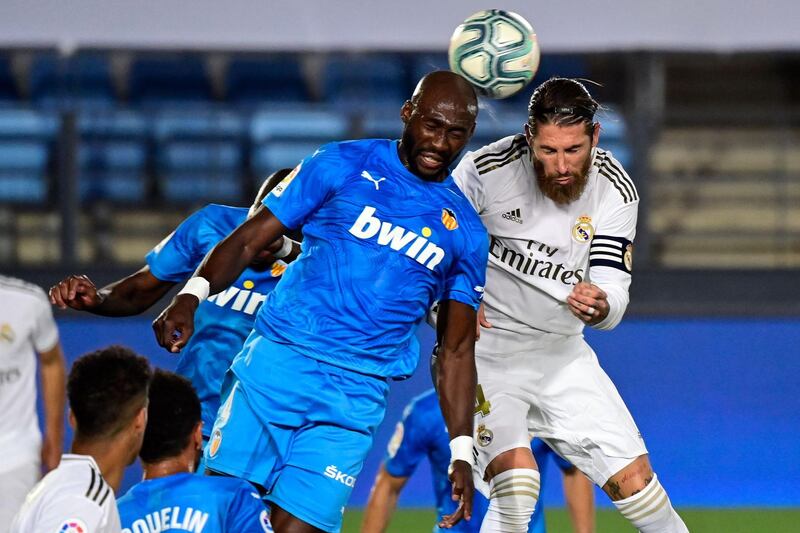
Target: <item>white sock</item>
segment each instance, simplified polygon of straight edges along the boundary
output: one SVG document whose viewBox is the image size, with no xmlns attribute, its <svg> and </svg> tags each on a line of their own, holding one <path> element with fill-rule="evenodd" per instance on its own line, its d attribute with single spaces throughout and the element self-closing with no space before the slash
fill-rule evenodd
<svg viewBox="0 0 800 533">
<path fill-rule="evenodd" d="M 626 518 L 642 533 L 688 533 L 688 529 L 680 517 L 673 508 L 667 494 L 654 474 L 649 484 L 640 492 L 625 499 L 613 502 L 622 515 Z"/>
<path fill-rule="evenodd" d="M 481 526 L 480 533 L 526 533 L 531 516 L 535 508 L 540 490 L 540 475 L 537 470 L 529 469 L 511 469 L 495 476 L 490 482 L 490 501 L 488 509 Z"/>
</svg>

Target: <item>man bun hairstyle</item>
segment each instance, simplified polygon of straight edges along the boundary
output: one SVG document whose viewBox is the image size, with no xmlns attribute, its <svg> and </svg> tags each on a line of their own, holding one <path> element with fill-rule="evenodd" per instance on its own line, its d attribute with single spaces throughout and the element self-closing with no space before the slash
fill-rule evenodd
<svg viewBox="0 0 800 533">
<path fill-rule="evenodd" d="M 534 92 L 531 97 L 528 108 L 528 126 L 534 136 L 539 124 L 553 124 L 561 126 L 568 126 L 582 123 L 586 125 L 588 134 L 592 134 L 594 127 L 594 116 L 600 106 L 582 83 L 574 79 L 554 77 L 541 84 Z"/>
<path fill-rule="evenodd" d="M 201 420 L 201 405 L 196 392 L 189 380 L 172 372 L 157 369 L 150 384 L 148 411 L 148 422 L 139 456 L 144 463 L 153 463 L 179 455 L 187 446 L 197 425 Z"/>
<path fill-rule="evenodd" d="M 69 374 L 67 384 L 67 393 L 70 407 L 76 422 L 76 432 L 80 437 L 91 438 L 112 436 L 126 426 L 147 403 L 148 388 L 152 375 L 148 360 L 125 347 L 117 345 L 112 346 L 83 355 L 74 362 Z"/>
</svg>

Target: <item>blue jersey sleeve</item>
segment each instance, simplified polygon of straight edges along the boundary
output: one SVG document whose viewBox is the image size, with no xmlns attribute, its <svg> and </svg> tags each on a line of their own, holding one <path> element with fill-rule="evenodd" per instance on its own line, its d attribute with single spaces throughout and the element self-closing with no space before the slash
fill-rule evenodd
<svg viewBox="0 0 800 533">
<path fill-rule="evenodd" d="M 266 508 L 256 490 L 248 482 L 242 482 L 233 494 L 227 514 L 226 532 L 256 533 L 271 533 L 272 530 L 268 520 L 268 514 Z"/>
<path fill-rule="evenodd" d="M 420 419 L 415 409 L 415 403 L 407 407 L 402 421 L 399 422 L 387 450 L 387 457 L 384 464 L 386 471 L 391 475 L 397 477 L 410 477 L 420 462 L 426 458 L 425 433 L 424 427 L 420 427 Z"/>
<path fill-rule="evenodd" d="M 454 300 L 469 305 L 477 310 L 481 302 L 483 296 L 486 272 L 488 260 L 489 244 L 483 233 L 476 235 L 470 249 L 453 265 L 446 282 L 441 300 Z"/>
<path fill-rule="evenodd" d="M 339 156 L 339 150 L 337 144 L 329 144 L 322 147 L 313 154 L 305 159 L 272 190 L 262 202 L 287 228 L 294 229 L 302 226 L 311 215 L 318 210 L 335 191 L 343 179 L 343 162 Z"/>
<path fill-rule="evenodd" d="M 190 277 L 213 244 L 206 242 L 208 238 L 208 226 L 206 220 L 208 206 L 194 213 L 180 224 L 177 229 L 169 235 L 148 253 L 145 259 L 153 275 L 162 281 L 180 282 Z M 214 236 L 214 242 L 218 239 Z"/>
</svg>

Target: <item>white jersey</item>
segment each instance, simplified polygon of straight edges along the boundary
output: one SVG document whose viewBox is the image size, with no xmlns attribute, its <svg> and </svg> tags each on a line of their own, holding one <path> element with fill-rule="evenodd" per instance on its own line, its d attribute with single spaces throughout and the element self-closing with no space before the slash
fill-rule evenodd
<svg viewBox="0 0 800 533">
<path fill-rule="evenodd" d="M 31 460 L 38 460 L 41 440 L 36 411 L 36 353 L 51 350 L 58 343 L 58 332 L 53 317 L 49 300 L 41 288 L 17 279 L 0 276 L 0 359 L 0 437 L 0 454 L 4 458 L 0 464 L 0 473 L 14 469 Z"/>
<path fill-rule="evenodd" d="M 10 533 L 120 533 L 121 527 L 114 491 L 103 478 L 97 465 L 92 457 L 86 455 L 64 454 L 58 467 L 46 475 L 29 493 L 25 502 L 11 525 Z"/>
<path fill-rule="evenodd" d="M 586 187 L 580 198 L 566 205 L 557 204 L 543 194 L 537 185 L 528 145 L 523 134 L 504 138 L 466 155 L 453 172 L 455 180 L 479 214 L 490 236 L 490 250 L 484 301 L 487 318 L 495 328 L 483 330 L 477 351 L 496 351 L 511 338 L 534 340 L 548 334 L 580 335 L 584 324 L 570 313 L 565 300 L 575 284 L 583 280 L 595 283 L 609 294 L 609 304 L 627 306 L 632 262 L 632 245 L 637 217 L 638 195 L 632 181 L 610 153 L 601 149 L 595 149 Z M 513 345 L 514 350 L 527 348 Z"/>
</svg>

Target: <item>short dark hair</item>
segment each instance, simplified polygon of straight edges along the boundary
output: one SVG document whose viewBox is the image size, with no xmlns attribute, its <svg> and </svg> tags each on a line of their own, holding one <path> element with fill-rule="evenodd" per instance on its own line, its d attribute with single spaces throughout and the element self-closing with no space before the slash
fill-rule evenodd
<svg viewBox="0 0 800 533">
<path fill-rule="evenodd" d="M 587 133 L 592 134 L 594 126 L 594 115 L 600 106 L 598 102 L 594 100 L 584 85 L 575 79 L 554 77 L 544 82 L 535 90 L 531 97 L 528 108 L 528 123 L 531 133 L 535 135 L 538 124 L 555 124 L 561 126 L 565 126 L 583 123 L 587 125 Z"/>
<path fill-rule="evenodd" d="M 148 421 L 139 455 L 143 462 L 152 463 L 179 455 L 189 443 L 192 433 L 201 419 L 201 405 L 196 392 L 190 381 L 183 377 L 174 373 L 157 369 L 150 384 L 148 412 Z"/>
<path fill-rule="evenodd" d="M 74 362 L 70 371 L 67 383 L 67 392 L 70 406 L 76 422 L 76 433 L 83 437 L 95 438 L 113 435 L 123 428 L 147 402 L 148 387 L 152 374 L 148 360 L 125 347 L 117 345 L 112 346 L 83 355 Z"/>
</svg>

